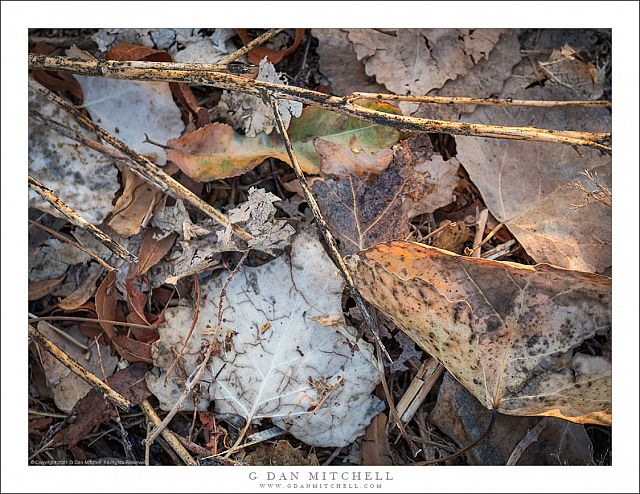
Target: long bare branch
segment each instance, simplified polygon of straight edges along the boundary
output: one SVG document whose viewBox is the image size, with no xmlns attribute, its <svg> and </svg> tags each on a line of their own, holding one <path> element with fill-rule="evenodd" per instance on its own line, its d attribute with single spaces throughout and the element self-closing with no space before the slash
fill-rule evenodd
<svg viewBox="0 0 640 494">
<path fill-rule="evenodd" d="M 241 91 L 260 96 L 266 91 L 274 97 L 294 100 L 332 110 L 345 115 L 407 131 L 430 132 L 470 136 L 561 143 L 576 146 L 586 146 L 606 151 L 611 151 L 611 133 L 582 132 L 561 130 L 541 129 L 533 127 L 517 127 L 435 120 L 391 114 L 363 107 L 353 102 L 349 97 L 337 97 L 298 87 L 250 79 L 232 74 L 215 71 L 215 66 L 202 64 L 200 70 L 195 70 L 192 63 L 188 69 L 178 64 L 167 62 L 145 62 L 135 61 L 129 62 L 102 60 L 76 60 L 62 57 L 28 54 L 29 67 L 57 71 L 64 71 L 87 76 L 100 76 L 121 79 L 175 82 L 183 82 Z"/>
</svg>

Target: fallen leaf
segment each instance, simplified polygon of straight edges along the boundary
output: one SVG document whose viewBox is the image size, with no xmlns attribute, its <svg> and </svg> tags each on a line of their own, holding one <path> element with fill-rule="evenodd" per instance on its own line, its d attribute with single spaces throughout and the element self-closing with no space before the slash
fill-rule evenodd
<svg viewBox="0 0 640 494">
<path fill-rule="evenodd" d="M 92 119 L 104 129 L 112 134 L 139 153 L 152 157 L 160 166 L 165 164 L 165 155 L 157 146 L 148 142 L 147 138 L 154 142 L 164 145 L 169 140 L 181 135 L 185 128 L 179 109 L 173 100 L 169 84 L 164 82 L 132 81 L 121 80 L 104 77 L 90 77 L 75 75 L 84 93 L 84 105 Z M 76 50 L 70 54 L 78 58 L 88 59 L 86 52 L 81 53 Z"/>
<path fill-rule="evenodd" d="M 396 94 L 424 95 L 433 89 L 441 88 L 447 81 L 465 74 L 477 63 L 488 56 L 503 30 L 499 29 L 397 29 L 395 37 L 373 29 L 348 29 L 348 38 L 352 43 L 358 59 L 364 62 L 366 75 L 373 76 L 390 91 Z M 404 103 L 399 106 L 405 114 L 412 113 L 419 106 L 414 103 Z"/>
<path fill-rule="evenodd" d="M 393 465 L 393 461 L 389 451 L 389 445 L 386 432 L 387 428 L 388 418 L 385 413 L 379 413 L 372 421 L 367 428 L 362 443 L 362 465 L 367 466 L 389 466 Z"/>
<path fill-rule="evenodd" d="M 570 184 L 578 180 L 588 188 L 594 188 L 581 174 L 585 170 L 595 175 L 610 191 L 611 185 L 611 158 L 592 149 L 582 148 L 578 150 L 562 144 L 492 139 L 458 136 L 456 139 L 458 158 L 481 193 L 486 205 L 497 220 L 505 224 L 535 262 L 546 262 L 571 269 L 603 273 L 611 264 L 611 207 L 595 201 L 575 211 L 575 205 L 584 202 L 584 193 Z M 610 131 L 611 113 L 605 108 L 542 108 L 520 107 L 504 109 L 479 108 L 471 114 L 463 116 L 463 121 L 486 122 L 502 125 L 521 125 L 533 122 L 539 128 L 602 131 Z M 573 97 L 569 89 L 558 87 L 539 86 L 503 95 L 515 98 L 542 100 L 565 100 Z"/>
<path fill-rule="evenodd" d="M 64 277 L 56 279 L 49 279 L 32 282 L 29 283 L 28 288 L 28 301 L 37 300 L 47 295 L 53 291 L 57 287 L 61 284 L 64 279 Z"/>
<path fill-rule="evenodd" d="M 90 257 L 76 247 L 69 243 L 54 238 L 46 241 L 36 249 L 30 252 L 28 262 L 29 270 L 28 279 L 31 284 L 39 281 L 63 278 L 70 266 L 79 265 L 89 261 Z"/>
<path fill-rule="evenodd" d="M 214 401 L 217 413 L 239 415 L 251 423 L 266 418 L 307 444 L 321 446 L 345 446 L 364 433 L 364 428 L 384 405 L 371 393 L 380 379 L 378 364 L 368 343 L 356 339 L 356 329 L 344 325 L 327 327 L 313 320 L 314 315 L 342 315 L 341 301 L 344 283 L 316 237 L 303 232 L 294 241 L 290 259 L 286 254 L 258 267 L 245 267 L 228 285 L 223 303 L 222 329 L 213 337 L 221 289 L 228 275 L 223 273 L 201 286 L 203 303 L 197 323 L 184 353 L 181 365 L 185 375 L 170 376 L 165 386 L 166 369 L 172 365 L 175 357 L 172 348 L 180 348 L 191 324 L 193 308 L 186 306 L 166 309 L 166 322 L 159 327 L 160 340 L 153 344 L 154 369 L 147 375 L 147 384 L 166 411 L 172 407 L 184 387 L 184 377 L 191 373 L 199 361 L 202 345 L 219 344 L 225 351 L 213 356 L 200 384 L 202 393 L 198 398 L 199 409 L 205 409 L 210 401 Z M 193 401 L 187 399 L 185 410 L 193 410 Z"/>
<path fill-rule="evenodd" d="M 98 390 L 92 389 L 76 405 L 73 410 L 76 419 L 57 433 L 52 440 L 54 445 L 61 445 L 74 446 L 106 421 L 117 416 L 118 412 L 113 405 L 107 402 Z M 141 363 L 134 363 L 125 368 L 120 370 L 108 378 L 108 384 L 112 389 L 126 398 L 135 406 L 151 395 L 146 385 L 144 377 L 148 367 Z"/>
<path fill-rule="evenodd" d="M 295 29 L 295 35 L 293 44 L 286 49 L 280 50 L 275 50 L 262 45 L 254 48 L 248 52 L 247 57 L 248 61 L 253 64 L 259 64 L 265 57 L 270 63 L 275 64 L 279 63 L 283 58 L 293 53 L 303 40 L 304 33 L 305 29 Z M 250 40 L 245 29 L 236 29 L 237 33 L 245 45 L 249 44 Z"/>
<path fill-rule="evenodd" d="M 560 49 L 554 49 L 547 61 L 539 61 L 538 64 L 542 71 L 556 83 L 569 89 L 580 99 L 599 99 L 603 94 L 603 86 L 605 79 L 605 70 L 599 70 L 592 63 L 579 60 L 576 53 L 570 45 L 566 44 Z"/>
<path fill-rule="evenodd" d="M 366 92 L 386 92 L 384 86 L 376 83 L 374 79 L 365 73 L 364 64 L 358 60 L 352 44 L 345 29 L 335 29 L 317 28 L 311 30 L 311 34 L 318 39 L 318 45 L 316 49 L 319 57 L 319 69 L 322 74 L 327 77 L 331 84 L 332 93 L 341 96 L 345 96 L 357 91 Z"/>
<path fill-rule="evenodd" d="M 451 222 L 446 220 L 439 226 L 444 228 L 432 237 L 432 246 L 458 254 L 462 254 L 465 246 L 473 241 L 473 234 L 470 227 L 463 221 Z"/>
<path fill-rule="evenodd" d="M 122 177 L 124 189 L 113 207 L 112 216 L 108 223 L 111 228 L 121 235 L 130 236 L 138 234 L 143 226 L 144 220 L 151 215 L 154 207 L 160 199 L 162 192 L 148 183 L 147 181 L 139 177 L 127 168 L 123 168 L 122 173 Z"/>
<path fill-rule="evenodd" d="M 167 158 L 173 162 L 187 175 L 194 180 L 202 182 L 241 175 L 254 168 L 268 157 L 276 158 L 288 163 L 289 159 L 281 139 L 275 133 L 269 136 L 262 133 L 254 137 L 243 136 L 234 132 L 230 126 L 222 123 L 212 123 L 179 138 L 168 141 Z M 399 132 L 392 128 L 374 124 L 315 107 L 306 107 L 300 117 L 292 119 L 288 131 L 294 150 L 303 170 L 309 173 L 319 173 L 321 158 L 314 145 L 320 140 L 349 148 L 355 153 L 375 153 L 384 148 L 388 148 L 395 144 L 399 137 Z M 392 105 L 373 101 L 363 103 L 364 106 L 387 112 L 398 112 Z"/>
<path fill-rule="evenodd" d="M 223 118 L 237 130 L 242 131 L 247 137 L 254 137 L 260 133 L 271 134 L 276 127 L 275 115 L 271 106 L 260 97 L 246 94 L 236 91 L 223 91 L 220 101 L 216 110 Z M 278 99 L 278 105 L 285 128 L 288 128 L 292 117 L 300 117 L 303 109 L 302 103 L 283 99 Z M 272 63 L 263 60 L 259 62 L 259 69 L 256 80 L 282 84 L 286 84 L 286 79 L 276 72 Z"/>
<path fill-rule="evenodd" d="M 408 216 L 432 211 L 452 201 L 452 193 L 457 181 L 456 171 L 459 164 L 454 160 L 444 161 L 434 153 L 428 136 L 420 136 L 403 142 L 395 148 L 393 161 L 381 174 L 351 175 L 345 177 L 315 182 L 312 188 L 322 212 L 331 230 L 340 241 L 342 254 L 350 254 L 384 241 L 407 238 L 410 233 Z"/>
<path fill-rule="evenodd" d="M 299 449 L 295 449 L 287 440 L 278 440 L 275 445 L 267 444 L 261 444 L 257 446 L 255 450 L 241 458 L 240 462 L 244 465 L 259 466 L 305 466 L 303 465 L 316 466 L 320 464 L 315 453 L 309 453 L 306 455 Z"/>
<path fill-rule="evenodd" d="M 535 428 L 541 421 L 545 423 L 542 433 L 532 444 L 525 449 L 516 464 L 521 465 L 593 465 L 593 447 L 583 425 L 551 417 L 517 417 L 499 414 L 492 430 L 486 440 L 465 454 L 469 465 L 506 465 L 514 450 L 525 437 L 529 431 Z M 436 404 L 429 416 L 429 421 L 454 440 L 461 449 L 484 434 L 492 418 L 492 412 L 488 410 L 448 373 L 444 374 L 439 390 Z"/>
<path fill-rule="evenodd" d="M 98 319 L 112 321 L 116 320 L 117 296 L 115 287 L 116 277 L 116 273 L 112 271 L 107 274 L 98 287 L 96 292 L 95 299 L 96 312 Z M 107 336 L 111 339 L 116 335 L 113 323 L 103 322 L 99 322 L 100 325 Z"/>
<path fill-rule="evenodd" d="M 93 297 L 97 290 L 96 283 L 105 269 L 101 264 L 95 264 L 89 269 L 85 278 L 75 291 L 63 299 L 58 304 L 59 308 L 66 311 L 73 311 L 82 306 Z"/>
<path fill-rule="evenodd" d="M 53 191 L 56 195 L 88 221 L 95 224 L 101 223 L 111 210 L 113 198 L 118 190 L 117 169 L 109 158 L 57 133 L 46 126 L 29 119 L 28 153 L 28 173 Z M 51 119 L 74 130 L 82 132 L 73 118 L 45 98 L 29 88 L 29 109 L 34 110 Z M 29 193 L 29 206 L 49 213 L 60 218 L 65 217 L 30 188 Z"/>
<path fill-rule="evenodd" d="M 79 329 L 73 327 L 63 330 L 82 344 L 90 347 L 88 352 L 53 330 L 48 322 L 42 321 L 38 323 L 38 330 L 68 355 L 74 359 L 83 367 L 95 375 L 101 377 L 103 368 L 107 377 L 113 373 L 118 362 L 118 358 L 111 355 L 110 347 L 100 346 L 100 358 L 98 358 L 98 351 L 96 345 L 91 345 L 92 340 L 82 335 Z M 42 350 L 40 353 L 45 374 L 52 391 L 56 405 L 61 411 L 68 412 L 74 407 L 76 403 L 93 388 L 60 362 L 48 352 Z"/>
<path fill-rule="evenodd" d="M 378 245 L 347 258 L 356 285 L 363 297 L 388 315 L 421 347 L 438 360 L 486 407 L 511 415 L 550 415 L 581 423 L 597 423 L 609 425 L 611 421 L 611 357 L 606 348 L 597 356 L 581 350 L 581 345 L 595 338 L 605 338 L 611 344 L 611 279 L 600 275 L 567 270 L 544 264 L 529 266 L 460 256 L 416 243 L 396 241 Z"/>
<path fill-rule="evenodd" d="M 138 255 L 139 262 L 136 266 L 135 272 L 135 276 L 142 276 L 151 268 L 157 264 L 171 249 L 176 240 L 177 234 L 172 233 L 158 240 L 154 238 L 154 232 L 150 229 L 146 231 Z"/>
</svg>

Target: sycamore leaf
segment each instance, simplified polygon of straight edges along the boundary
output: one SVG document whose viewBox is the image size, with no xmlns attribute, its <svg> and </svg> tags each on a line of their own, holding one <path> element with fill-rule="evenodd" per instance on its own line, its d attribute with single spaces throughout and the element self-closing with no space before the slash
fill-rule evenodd
<svg viewBox="0 0 640 494">
<path fill-rule="evenodd" d="M 159 326 L 160 340 L 153 344 L 153 360 L 156 368 L 147 375 L 148 387 L 158 398 L 163 409 L 171 409 L 184 386 L 184 378 L 190 374 L 198 363 L 203 346 L 216 343 L 222 350 L 213 356 L 202 380 L 198 406 L 203 409 L 214 400 L 216 412 L 238 415 L 252 423 L 268 418 L 276 425 L 308 444 L 320 446 L 346 446 L 363 433 L 366 426 L 384 405 L 372 394 L 380 379 L 380 370 L 369 343 L 356 339 L 356 329 L 345 325 L 341 304 L 344 282 L 316 237 L 303 232 L 293 243 L 291 257 L 284 255 L 259 267 L 245 267 L 229 284 L 224 295 L 221 331 L 214 331 L 221 290 L 229 274 L 223 273 L 201 286 L 202 300 L 198 321 L 179 366 L 184 372 L 170 375 L 165 386 L 166 370 L 176 358 L 172 348 L 180 348 L 190 328 L 194 308 L 187 306 L 169 308 L 165 313 L 166 323 Z M 339 322 L 328 327 L 316 321 L 317 316 L 335 316 Z M 186 400 L 187 409 L 193 409 L 194 401 Z"/>
<path fill-rule="evenodd" d="M 231 126 L 220 123 L 212 123 L 179 138 L 170 140 L 166 151 L 167 159 L 171 160 L 186 174 L 193 179 L 201 182 L 241 175 L 257 166 L 268 157 L 276 158 L 288 163 L 289 159 L 279 135 L 259 133 L 254 137 L 244 136 L 234 132 Z M 303 170 L 308 173 L 319 173 L 322 160 L 320 154 L 316 148 L 318 141 L 327 142 L 340 147 L 353 160 L 363 159 L 365 163 L 371 160 L 380 161 L 379 152 L 394 145 L 398 140 L 400 132 L 391 128 L 344 116 L 337 113 L 313 107 L 306 107 L 300 117 L 292 119 L 288 131 L 294 149 Z M 397 112 L 396 108 L 391 105 L 374 101 L 362 104 L 367 107 L 388 112 Z M 391 160 L 391 153 L 382 154 L 387 163 Z M 336 159 L 329 152 L 325 160 Z"/>
<path fill-rule="evenodd" d="M 544 264 L 532 266 L 465 257 L 416 243 L 397 241 L 379 245 L 347 258 L 357 288 L 366 299 L 388 315 L 420 346 L 444 365 L 485 407 L 512 415 L 550 415 L 581 423 L 611 424 L 611 361 L 610 348 L 611 326 L 611 279 L 600 275 L 567 270 Z M 598 355 L 588 351 L 589 345 L 599 349 Z"/>
</svg>

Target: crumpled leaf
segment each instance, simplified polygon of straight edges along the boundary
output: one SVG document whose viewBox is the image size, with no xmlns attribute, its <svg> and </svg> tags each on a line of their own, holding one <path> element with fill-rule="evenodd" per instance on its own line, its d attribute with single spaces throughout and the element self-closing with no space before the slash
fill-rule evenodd
<svg viewBox="0 0 640 494">
<path fill-rule="evenodd" d="M 53 190 L 60 198 L 88 221 L 95 224 L 101 223 L 112 209 L 112 200 L 119 187 L 117 177 L 118 171 L 110 159 L 101 154 L 60 135 L 46 126 L 29 119 L 28 168 L 29 174 Z M 29 108 L 75 130 L 79 130 L 78 124 L 62 110 L 30 88 L 29 93 Z M 30 189 L 29 194 L 29 206 L 49 213 L 57 217 L 63 217 L 60 212 Z"/>
<path fill-rule="evenodd" d="M 222 331 L 212 336 L 221 289 L 227 278 L 226 272 L 201 286 L 203 306 L 180 366 L 188 376 L 197 364 L 203 344 L 218 344 L 221 348 L 220 354 L 214 355 L 201 383 L 202 394 L 199 398 L 199 407 L 203 410 L 212 399 L 218 413 L 239 415 L 251 423 L 268 417 L 275 424 L 311 446 L 345 446 L 364 433 L 364 428 L 384 405 L 371 394 L 380 379 L 379 366 L 368 343 L 356 339 L 356 329 L 344 325 L 341 304 L 344 283 L 316 237 L 302 232 L 294 242 L 290 258 L 285 255 L 259 267 L 246 267 L 229 282 L 223 302 Z M 165 372 L 176 357 L 171 349 L 183 344 L 191 323 L 192 307 L 168 308 L 165 314 L 167 322 L 159 327 L 160 340 L 153 345 L 154 370 L 147 375 L 148 388 L 157 396 L 163 409 L 170 409 L 183 389 L 185 375 L 173 374 L 164 386 Z M 314 316 L 333 316 L 340 317 L 341 324 L 328 327 L 314 321 Z M 186 409 L 193 409 L 193 401 L 187 400 Z"/>
<path fill-rule="evenodd" d="M 83 252 L 71 244 L 54 238 L 46 241 L 40 246 L 29 253 L 29 262 L 28 260 L 29 272 L 28 278 L 30 282 L 62 278 L 70 266 L 87 262 L 90 258 Z"/>
<path fill-rule="evenodd" d="M 162 192 L 135 174 L 127 168 L 123 168 L 122 173 L 122 178 L 124 189 L 113 207 L 112 216 L 107 224 L 116 232 L 125 236 L 129 236 L 138 235 L 146 220 L 152 213 L 154 207 L 162 196 Z"/>
<path fill-rule="evenodd" d="M 103 266 L 96 263 L 89 268 L 84 279 L 77 289 L 63 299 L 58 304 L 59 308 L 66 311 L 72 311 L 82 306 L 93 297 L 97 289 L 96 283 L 104 270 Z"/>
<path fill-rule="evenodd" d="M 480 444 L 466 453 L 467 462 L 472 465 L 506 465 L 515 449 L 528 433 L 537 426 L 542 432 L 523 452 L 515 464 L 520 465 L 593 465 L 593 447 L 583 425 L 551 417 L 517 417 L 499 414 L 490 435 Z M 461 385 L 447 372 L 443 377 L 435 407 L 429 414 L 429 421 L 450 437 L 462 448 L 483 434 L 491 421 L 492 412 L 487 410 Z M 538 425 L 541 421 L 545 424 Z"/>
<path fill-rule="evenodd" d="M 578 179 L 586 187 L 594 188 L 580 173 L 586 170 L 593 174 L 610 190 L 611 186 L 611 157 L 583 147 L 577 150 L 562 144 L 456 136 L 457 156 L 482 195 L 484 202 L 496 219 L 505 224 L 531 257 L 538 262 L 547 262 L 566 268 L 603 273 L 611 264 L 611 207 L 595 202 L 574 211 L 574 205 L 584 202 L 584 193 L 570 185 Z M 524 107 L 497 110 L 479 107 L 476 111 L 463 117 L 463 121 L 486 122 L 502 125 L 525 125 L 531 121 L 539 128 L 599 131 L 610 131 L 611 113 L 605 108 L 556 108 L 552 109 Z M 569 89 L 551 85 L 520 90 L 515 93 L 506 93 L 503 97 L 540 100 L 564 100 L 576 97 Z"/>
<path fill-rule="evenodd" d="M 314 182 L 312 189 L 322 212 L 331 229 L 340 241 L 342 254 L 350 254 L 381 242 L 396 239 L 405 239 L 410 235 L 409 216 L 429 212 L 452 202 L 452 193 L 457 181 L 458 164 L 456 160 L 443 161 L 441 156 L 435 154 L 428 136 L 422 135 L 402 142 L 395 148 L 393 161 L 384 172 L 378 175 L 350 175 L 345 178 L 328 179 Z"/>
<path fill-rule="evenodd" d="M 139 153 L 153 157 L 159 165 L 164 165 L 166 161 L 164 153 L 155 145 L 147 141 L 147 136 L 150 141 L 164 145 L 170 139 L 180 136 L 185 128 L 179 109 L 173 99 L 169 84 L 164 82 L 132 81 L 121 80 L 104 77 L 90 77 L 75 75 L 83 91 L 84 97 L 83 108 L 87 109 L 92 119 L 105 130 L 112 134 Z M 86 52 L 80 53 L 77 49 L 71 52 L 75 57 L 87 59 Z"/>
<path fill-rule="evenodd" d="M 276 127 L 275 117 L 271 105 L 264 102 L 262 98 L 236 91 L 223 91 L 217 110 L 227 122 L 231 124 L 237 130 L 241 130 L 247 137 L 254 137 L 260 133 L 271 134 Z M 303 107 L 301 102 L 279 99 L 278 104 L 285 128 L 288 128 L 292 117 L 300 117 Z M 286 84 L 286 79 L 275 71 L 273 64 L 263 59 L 259 64 L 259 69 L 256 80 L 282 84 Z"/>
<path fill-rule="evenodd" d="M 609 348 L 611 335 L 611 279 L 600 275 L 567 270 L 544 264 L 531 266 L 459 256 L 417 243 L 397 241 L 379 245 L 347 258 L 356 286 L 363 297 L 388 315 L 420 346 L 444 365 L 485 407 L 512 415 L 550 415 L 581 423 L 597 423 L 609 425 L 611 421 L 611 357 Z M 599 356 L 581 349 L 581 345 L 594 340 L 603 347 Z"/>
<path fill-rule="evenodd" d="M 353 45 L 358 59 L 364 62 L 367 75 L 373 76 L 390 91 L 397 94 L 426 95 L 430 90 L 442 87 L 445 82 L 465 74 L 477 63 L 488 56 L 503 30 L 497 29 L 412 29 L 397 29 L 395 36 L 372 29 L 348 29 L 348 36 Z M 404 103 L 400 105 L 403 113 L 414 112 L 418 105 L 414 103 Z"/>
<path fill-rule="evenodd" d="M 34 282 L 30 282 L 28 288 L 28 301 L 37 300 L 47 295 L 53 291 L 57 287 L 61 284 L 64 278 L 60 278 L 56 279 L 47 279 Z"/>
<path fill-rule="evenodd" d="M 357 91 L 364 92 L 386 92 L 384 86 L 376 83 L 374 79 L 365 73 L 364 64 L 358 60 L 352 44 L 345 29 L 336 29 L 316 28 L 311 30 L 311 34 L 319 41 L 316 51 L 319 57 L 319 68 L 321 73 L 328 78 L 331 84 L 332 93 L 339 96 L 345 96 Z"/>
<path fill-rule="evenodd" d="M 179 138 L 170 140 L 166 151 L 167 159 L 172 160 L 188 177 L 201 182 L 241 175 L 254 168 L 268 157 L 276 158 L 288 163 L 289 159 L 280 137 L 276 134 L 268 135 L 261 133 L 252 138 L 235 133 L 229 125 L 218 123 L 212 123 Z M 374 154 L 382 149 L 391 147 L 398 141 L 399 132 L 392 128 L 344 116 L 334 112 L 314 107 L 306 107 L 300 117 L 292 119 L 288 131 L 294 150 L 303 170 L 308 173 L 318 173 L 320 169 L 321 157 L 316 148 L 318 141 L 325 141 L 350 149 L 353 154 L 361 154 L 367 160 L 369 152 Z M 394 106 L 375 101 L 362 103 L 364 106 L 391 113 L 398 112 Z"/>
<path fill-rule="evenodd" d="M 40 321 L 37 326 L 38 330 L 86 369 L 98 377 L 103 378 L 102 369 L 103 367 L 107 378 L 113 373 L 118 362 L 118 358 L 112 355 L 109 347 L 100 345 L 100 352 L 102 363 L 101 369 L 97 347 L 92 340 L 83 335 L 80 330 L 75 327 L 63 330 L 81 343 L 89 347 L 89 352 L 55 332 L 46 321 Z M 93 388 L 49 353 L 41 350 L 42 363 L 47 380 L 51 387 L 56 405 L 61 411 L 70 412 L 73 406 Z"/>
</svg>

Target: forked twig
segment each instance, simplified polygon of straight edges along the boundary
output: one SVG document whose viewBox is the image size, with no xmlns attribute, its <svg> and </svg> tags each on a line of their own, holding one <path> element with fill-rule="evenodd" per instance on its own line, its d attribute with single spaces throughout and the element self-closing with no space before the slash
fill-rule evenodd
<svg viewBox="0 0 640 494">
<path fill-rule="evenodd" d="M 127 262 L 132 263 L 138 263 L 138 258 L 106 234 L 89 222 L 55 195 L 53 192 L 31 176 L 28 179 L 30 187 L 56 209 L 62 213 L 71 223 L 81 228 L 95 238 L 112 252 Z"/>
<path fill-rule="evenodd" d="M 276 29 L 271 29 L 257 37 L 249 43 L 232 53 L 223 58 L 213 65 L 218 70 L 226 68 L 228 64 L 244 55 L 256 47 L 261 45 L 284 30 L 281 27 Z"/>
<path fill-rule="evenodd" d="M 382 112 L 358 105 L 347 97 L 338 97 L 299 87 L 250 79 L 227 73 L 209 70 L 203 65 L 200 70 L 186 70 L 178 64 L 167 62 L 125 62 L 105 60 L 78 60 L 62 57 L 28 54 L 28 67 L 57 71 L 64 71 L 87 76 L 99 76 L 120 79 L 153 81 L 180 82 L 238 90 L 261 97 L 266 92 L 273 97 L 281 99 L 289 99 L 335 111 L 348 116 L 407 131 L 430 132 L 469 136 L 561 143 L 576 146 L 586 146 L 605 151 L 611 151 L 611 133 L 584 132 L 544 129 L 524 126 L 517 127 L 448 121 L 411 117 Z"/>
</svg>

